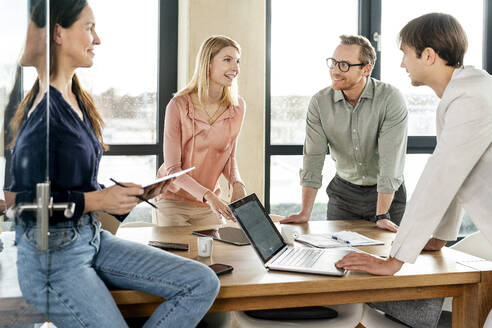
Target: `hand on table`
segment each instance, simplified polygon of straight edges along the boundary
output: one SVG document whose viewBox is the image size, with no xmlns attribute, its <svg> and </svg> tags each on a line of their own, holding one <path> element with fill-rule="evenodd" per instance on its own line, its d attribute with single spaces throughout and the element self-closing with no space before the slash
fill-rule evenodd
<svg viewBox="0 0 492 328">
<path fill-rule="evenodd" d="M 441 248 L 445 246 L 446 242 L 447 241 L 435 238 L 431 238 L 427 243 L 423 249 L 423 250 L 432 251 L 436 251 L 441 250 Z"/>
<path fill-rule="evenodd" d="M 215 213 L 235 222 L 237 222 L 236 221 L 226 203 L 215 195 L 215 193 L 208 191 L 205 195 L 204 197 L 206 201 L 214 213 Z"/>
<path fill-rule="evenodd" d="M 376 222 L 376 226 L 381 229 L 386 230 L 388 230 L 392 232 L 397 232 L 398 230 L 398 225 L 397 225 L 388 219 L 381 219 Z"/>
<path fill-rule="evenodd" d="M 299 212 L 300 213 L 290 215 L 283 219 L 279 221 L 281 224 L 288 223 L 304 223 L 309 221 L 309 216 Z"/>
<path fill-rule="evenodd" d="M 367 272 L 376 275 L 392 275 L 400 270 L 403 264 L 404 263 L 394 258 L 382 259 L 378 257 L 368 254 L 364 253 L 352 252 L 340 260 L 335 263 L 336 267 L 341 268 L 348 270 L 355 270 Z"/>
</svg>

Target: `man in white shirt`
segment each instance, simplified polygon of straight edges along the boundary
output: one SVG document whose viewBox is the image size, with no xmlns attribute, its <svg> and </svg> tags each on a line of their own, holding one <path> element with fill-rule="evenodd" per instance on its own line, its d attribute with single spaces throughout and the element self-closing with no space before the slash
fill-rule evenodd
<svg viewBox="0 0 492 328">
<path fill-rule="evenodd" d="M 441 100 L 436 112 L 437 146 L 426 165 L 407 208 L 387 260 L 366 254 L 352 253 L 337 262 L 336 266 L 350 270 L 359 270 L 378 275 L 391 275 L 399 271 L 405 262 L 414 263 L 422 250 L 440 250 L 447 241 L 456 239 L 464 209 L 490 244 L 483 247 L 492 247 L 492 203 L 490 199 L 492 188 L 492 76 L 482 70 L 462 65 L 467 46 L 466 34 L 457 20 L 451 15 L 432 13 L 417 18 L 409 22 L 400 32 L 399 37 L 403 56 L 401 67 L 405 68 L 414 86 L 428 85 Z M 442 299 L 375 303 L 375 307 L 413 327 L 436 327 L 441 309 Z"/>
<path fill-rule="evenodd" d="M 414 86 L 426 85 L 432 88 L 441 101 L 437 109 L 436 121 L 437 131 L 437 145 L 420 178 L 405 213 L 391 250 L 390 257 L 385 260 L 365 254 L 351 253 L 338 262 L 336 266 L 351 270 L 359 270 L 379 275 L 391 275 L 400 270 L 404 262 L 414 263 L 421 250 L 440 250 L 447 241 L 456 239 L 461 221 L 462 209 L 466 210 L 472 220 L 488 241 L 492 244 L 492 203 L 489 198 L 492 193 L 492 78 L 487 72 L 468 66 L 463 67 L 463 59 L 467 46 L 466 35 L 458 22 L 452 16 L 434 13 L 419 17 L 409 22 L 400 32 L 401 49 L 403 53 L 402 67 L 406 69 Z"/>
</svg>

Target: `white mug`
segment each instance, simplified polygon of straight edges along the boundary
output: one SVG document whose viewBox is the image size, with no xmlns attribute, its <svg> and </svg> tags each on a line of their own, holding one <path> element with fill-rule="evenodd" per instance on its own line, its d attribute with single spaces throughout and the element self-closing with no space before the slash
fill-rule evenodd
<svg viewBox="0 0 492 328">
<path fill-rule="evenodd" d="M 281 228 L 281 234 L 284 240 L 287 244 L 293 244 L 295 239 L 298 237 L 299 237 L 299 233 L 294 226 L 288 225 L 282 225 Z"/>
<path fill-rule="evenodd" d="M 201 257 L 209 257 L 212 255 L 213 243 L 213 238 L 211 237 L 200 236 L 197 240 L 198 255 Z"/>
</svg>

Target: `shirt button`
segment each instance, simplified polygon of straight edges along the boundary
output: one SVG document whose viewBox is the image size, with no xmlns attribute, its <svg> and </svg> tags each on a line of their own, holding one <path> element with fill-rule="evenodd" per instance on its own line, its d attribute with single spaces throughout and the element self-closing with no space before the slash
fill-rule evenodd
<svg viewBox="0 0 492 328">
<path fill-rule="evenodd" d="M 362 163 L 360 162 L 357 164 L 362 165 Z"/>
<path fill-rule="evenodd" d="M 353 129 L 354 134 L 356 131 L 356 129 Z"/>
<path fill-rule="evenodd" d="M 356 146 L 355 149 L 356 150 L 360 149 Z"/>
<path fill-rule="evenodd" d="M 367 177 L 363 176 L 361 177 L 364 179 Z"/>
</svg>

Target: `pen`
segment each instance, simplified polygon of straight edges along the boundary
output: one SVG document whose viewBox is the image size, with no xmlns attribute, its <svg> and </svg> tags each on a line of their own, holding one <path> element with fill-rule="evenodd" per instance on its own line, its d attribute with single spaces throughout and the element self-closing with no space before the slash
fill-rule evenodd
<svg viewBox="0 0 492 328">
<path fill-rule="evenodd" d="M 346 244 L 350 244 L 350 242 L 337 237 L 337 236 L 332 235 L 331 237 L 332 239 Z"/>
<path fill-rule="evenodd" d="M 144 198 L 144 197 L 140 195 L 136 195 L 135 197 L 142 201 L 146 202 L 147 203 L 156 209 L 158 209 L 158 207 Z M 110 180 L 120 187 L 127 188 L 126 186 L 118 182 L 112 178 L 110 178 Z"/>
</svg>

